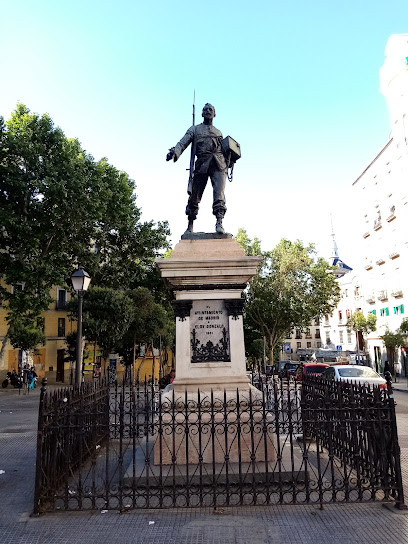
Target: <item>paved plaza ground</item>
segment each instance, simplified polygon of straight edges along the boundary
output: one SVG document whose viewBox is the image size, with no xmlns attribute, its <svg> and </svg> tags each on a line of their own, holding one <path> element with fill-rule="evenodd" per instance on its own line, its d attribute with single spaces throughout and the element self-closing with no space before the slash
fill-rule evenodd
<svg viewBox="0 0 408 544">
<path fill-rule="evenodd" d="M 258 544 L 325 543 L 336 544 L 380 542 L 386 544 L 408 543 L 408 515 L 387 509 L 378 503 L 371 504 L 328 505 L 321 511 L 318 506 L 278 506 L 227 508 L 215 513 L 210 509 L 147 510 L 133 511 L 123 514 L 112 512 L 56 513 L 34 518 L 30 517 L 33 505 L 37 414 L 40 388 L 25 396 L 12 389 L 0 390 L 0 471 L 4 471 L 0 476 L 0 544 L 77 544 L 86 542 L 92 544 L 130 544 L 148 543 L 157 544 Z M 405 490 L 408 499 L 408 386 L 406 380 L 401 378 L 400 382 L 395 384 L 397 405 L 398 428 Z"/>
</svg>

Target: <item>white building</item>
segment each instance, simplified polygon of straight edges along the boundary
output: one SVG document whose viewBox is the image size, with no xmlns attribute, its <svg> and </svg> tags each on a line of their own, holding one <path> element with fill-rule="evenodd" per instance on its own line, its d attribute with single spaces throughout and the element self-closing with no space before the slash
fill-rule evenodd
<svg viewBox="0 0 408 544">
<path fill-rule="evenodd" d="M 370 334 L 367 340 L 367 346 L 373 363 L 379 365 L 381 370 L 387 355 L 380 337 L 387 328 L 394 332 L 408 312 L 408 276 L 407 272 L 408 258 L 408 34 L 390 36 L 386 47 L 384 64 L 380 71 L 380 85 L 387 102 L 391 125 L 391 138 L 353 184 L 361 215 L 360 229 L 361 249 L 361 262 L 357 263 L 357 268 L 362 270 L 359 278 L 360 284 L 360 294 L 363 298 L 360 306 L 364 314 L 371 312 L 377 316 L 377 331 Z M 398 353 L 399 371 L 405 374 L 406 368 L 405 352 Z"/>
</svg>

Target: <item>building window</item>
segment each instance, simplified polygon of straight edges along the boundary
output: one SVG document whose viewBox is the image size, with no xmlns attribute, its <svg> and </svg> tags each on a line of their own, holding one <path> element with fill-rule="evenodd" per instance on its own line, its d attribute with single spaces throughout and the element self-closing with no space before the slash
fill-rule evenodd
<svg viewBox="0 0 408 544">
<path fill-rule="evenodd" d="M 340 344 L 343 344 L 344 340 L 344 335 L 343 331 L 339 331 L 339 338 Z"/>
<path fill-rule="evenodd" d="M 311 347 L 311 342 L 307 342 L 307 348 L 311 348 L 312 346 Z"/>
<path fill-rule="evenodd" d="M 328 330 L 326 333 L 326 344 L 330 344 L 331 342 L 330 336 L 330 332 Z"/>
<path fill-rule="evenodd" d="M 67 291 L 64 289 L 58 289 L 57 294 L 57 310 L 65 309 L 66 308 L 67 298 Z"/>
<path fill-rule="evenodd" d="M 318 318 L 317 317 L 314 321 L 315 326 L 319 326 L 320 322 L 320 319 Z"/>
<path fill-rule="evenodd" d="M 306 338 L 312 338 L 311 332 L 309 327 L 308 329 L 307 327 L 306 332 Z"/>
<path fill-rule="evenodd" d="M 58 337 L 65 337 L 65 318 L 58 318 Z"/>
<path fill-rule="evenodd" d="M 317 348 L 321 348 L 321 343 L 322 342 L 318 341 L 315 343 L 316 347 Z"/>
<path fill-rule="evenodd" d="M 13 285 L 12 286 L 12 293 L 19 291 L 23 291 L 24 289 L 24 283 L 22 282 L 20 282 Z"/>
<path fill-rule="evenodd" d="M 300 349 L 301 347 L 301 342 L 297 342 L 296 345 L 297 343 L 297 349 Z"/>
<path fill-rule="evenodd" d="M 347 343 L 350 344 L 352 343 L 351 332 L 351 330 L 348 330 L 347 333 Z"/>
<path fill-rule="evenodd" d="M 338 311 L 339 322 L 342 322 L 343 316 L 342 311 Z"/>
<path fill-rule="evenodd" d="M 325 325 L 329 325 L 329 317 L 327 314 L 325 317 Z"/>
<path fill-rule="evenodd" d="M 320 329 L 316 329 L 315 332 L 315 337 L 316 339 L 320 339 L 321 338 L 320 333 Z"/>
<path fill-rule="evenodd" d="M 387 307 L 385 308 L 380 309 L 380 316 L 384 317 L 385 316 L 389 316 L 389 308 Z"/>
<path fill-rule="evenodd" d="M 348 289 L 345 289 L 345 297 L 348 297 Z"/>
<path fill-rule="evenodd" d="M 296 329 L 296 339 L 301 339 L 301 333 L 300 329 Z"/>
<path fill-rule="evenodd" d="M 403 314 L 404 314 L 404 305 L 402 304 L 403 305 L 399 305 L 395 307 L 394 308 L 394 314 L 398 315 Z"/>
</svg>

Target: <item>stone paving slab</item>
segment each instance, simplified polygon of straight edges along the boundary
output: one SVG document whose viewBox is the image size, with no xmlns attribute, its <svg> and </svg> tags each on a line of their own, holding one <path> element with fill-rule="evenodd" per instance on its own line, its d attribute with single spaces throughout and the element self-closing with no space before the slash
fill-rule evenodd
<svg viewBox="0 0 408 544">
<path fill-rule="evenodd" d="M 408 516 L 384 508 L 380 503 L 326 505 L 322 511 L 315 505 L 293 506 L 272 506 L 225 508 L 215 512 L 211 509 L 192 509 L 133 511 L 122 514 L 115 512 L 76 512 L 50 514 L 35 518 L 30 517 L 33 499 L 36 427 L 39 389 L 27 396 L 19 395 L 17 391 L 0 392 L 0 469 L 6 472 L 0 475 L 0 544 L 103 544 L 164 544 L 289 544 L 293 543 L 370 544 L 377 542 L 384 544 L 408 543 Z M 404 483 L 408 491 L 408 396 L 396 391 L 399 432 Z"/>
</svg>

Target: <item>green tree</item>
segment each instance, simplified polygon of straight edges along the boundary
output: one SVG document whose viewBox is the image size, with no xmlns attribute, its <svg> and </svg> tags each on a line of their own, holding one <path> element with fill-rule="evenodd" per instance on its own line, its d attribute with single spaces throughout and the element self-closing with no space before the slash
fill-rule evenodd
<svg viewBox="0 0 408 544">
<path fill-rule="evenodd" d="M 332 312 L 340 299 L 340 291 L 332 268 L 324 259 L 316 257 L 315 250 L 313 245 L 304 246 L 300 241 L 292 242 L 282 239 L 278 245 L 270 252 L 263 254 L 263 262 L 258 273 L 251 281 L 245 295 L 246 301 L 245 316 L 248 326 L 257 331 L 260 337 L 265 336 L 268 348 L 269 361 L 272 362 L 275 348 L 293 328 L 308 328 L 312 319 Z"/>
<path fill-rule="evenodd" d="M 376 330 L 376 326 L 377 318 L 375 314 L 369 313 L 366 318 L 363 313 L 359 309 L 346 321 L 347 328 L 353 330 L 356 334 L 356 340 L 358 359 L 359 359 L 360 350 L 363 349 L 364 343 L 364 337 L 371 332 Z"/>
<path fill-rule="evenodd" d="M 256 237 L 252 239 L 248 237 L 247 231 L 243 228 L 239 228 L 237 233 L 235 237 L 236 240 L 241 246 L 244 250 L 247 256 L 259 256 L 262 254 L 261 247 L 261 241 Z"/>
<path fill-rule="evenodd" d="M 122 340 L 128 329 L 132 321 L 134 310 L 131 298 L 129 297 L 127 293 L 110 288 L 93 286 L 89 289 L 84 296 L 83 309 L 83 334 L 86 339 L 93 342 L 99 346 L 103 351 L 105 356 L 110 352 L 115 352 L 120 348 Z"/>
<path fill-rule="evenodd" d="M 45 345 L 45 337 L 43 333 L 39 328 L 28 323 L 23 320 L 16 318 L 13 321 L 9 329 L 9 339 L 12 346 L 24 350 L 30 350 L 34 349 L 39 345 Z"/>
<path fill-rule="evenodd" d="M 400 347 L 405 345 L 406 339 L 406 334 L 402 331 L 400 329 L 395 332 L 390 331 L 387 327 L 384 334 L 380 336 L 387 350 L 387 355 L 391 370 L 392 375 L 396 374 L 394 369 L 395 363 L 395 352 L 396 348 Z"/>
<path fill-rule="evenodd" d="M 408 335 L 408 318 L 404 318 L 401 323 L 399 329 L 400 332 L 404 333 L 405 337 L 406 336 Z"/>
<path fill-rule="evenodd" d="M 144 285 L 158 290 L 162 288 L 154 268 L 154 258 L 169 245 L 166 238 L 169 233 L 167 223 L 140 222 L 141 213 L 135 202 L 135 185 L 126 173 L 118 171 L 104 159 L 97 162 L 81 146 L 78 140 L 66 137 L 49 116 L 32 113 L 21 103 L 7 122 L 0 118 L 0 268 L 4 283 L 0 288 L 0 301 L 7 310 L 9 329 L 2 347 L 1 357 L 8 339 L 15 329 L 22 326 L 28 331 L 36 329 L 36 319 L 50 304 L 50 290 L 53 285 L 64 285 L 76 266 L 80 264 L 91 274 L 93 285 L 124 289 Z M 5 286 L 22 283 L 24 287 L 22 291 L 10 290 Z"/>
</svg>

